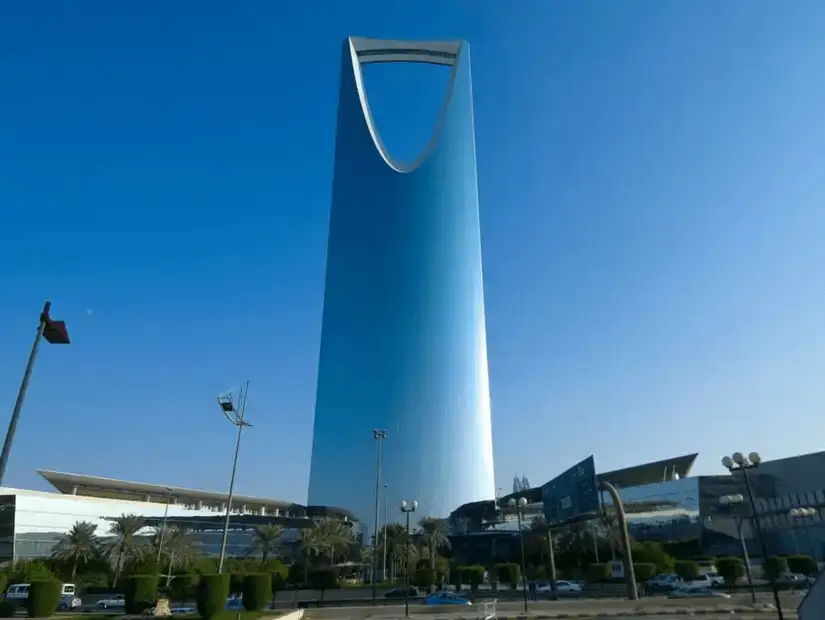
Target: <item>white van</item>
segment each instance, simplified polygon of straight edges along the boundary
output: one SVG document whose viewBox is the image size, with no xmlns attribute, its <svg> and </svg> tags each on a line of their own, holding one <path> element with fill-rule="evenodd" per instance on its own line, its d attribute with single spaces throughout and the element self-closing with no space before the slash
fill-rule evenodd
<svg viewBox="0 0 825 620">
<path fill-rule="evenodd" d="M 61 597 L 59 607 L 62 610 L 73 609 L 81 607 L 82 603 L 81 599 L 76 596 L 76 585 L 68 582 L 61 585 Z M 22 584 L 13 584 L 8 587 L 4 597 L 8 600 L 23 603 L 28 597 L 30 584 L 24 583 Z"/>
</svg>

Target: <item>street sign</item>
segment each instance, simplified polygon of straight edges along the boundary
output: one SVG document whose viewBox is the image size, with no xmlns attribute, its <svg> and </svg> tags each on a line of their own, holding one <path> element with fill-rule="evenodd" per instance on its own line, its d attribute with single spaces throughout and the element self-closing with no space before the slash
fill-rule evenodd
<svg viewBox="0 0 825 620">
<path fill-rule="evenodd" d="M 542 486 L 542 493 L 543 509 L 546 521 L 550 525 L 575 521 L 597 514 L 600 506 L 600 496 L 595 469 L 594 457 L 592 455 L 565 471 L 559 476 Z"/>
<path fill-rule="evenodd" d="M 814 583 L 809 589 L 797 610 L 797 614 L 798 620 L 822 620 L 825 616 L 825 579 L 823 578 L 824 570 L 819 575 Z"/>
</svg>

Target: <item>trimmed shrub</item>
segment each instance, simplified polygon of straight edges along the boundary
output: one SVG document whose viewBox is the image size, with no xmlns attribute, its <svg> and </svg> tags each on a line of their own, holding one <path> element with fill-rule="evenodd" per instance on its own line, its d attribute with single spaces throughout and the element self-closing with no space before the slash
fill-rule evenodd
<svg viewBox="0 0 825 620">
<path fill-rule="evenodd" d="M 243 592 L 244 582 L 246 575 L 245 573 L 233 572 L 230 575 L 230 584 L 229 586 L 231 595 L 241 594 Z"/>
<path fill-rule="evenodd" d="M 655 565 L 659 573 L 669 573 L 674 572 L 674 559 L 664 551 L 663 546 L 659 543 L 647 541 L 645 542 L 636 542 L 632 544 L 632 555 L 634 562 L 645 563 L 651 563 Z"/>
<path fill-rule="evenodd" d="M 338 587 L 338 582 L 337 575 L 333 569 L 327 568 L 321 568 L 310 571 L 309 575 L 309 584 L 312 589 L 320 590 L 321 594 L 321 600 L 323 600 L 325 591 L 329 589 L 333 589 Z"/>
<path fill-rule="evenodd" d="M 158 575 L 133 575 L 126 580 L 124 593 L 125 599 L 125 610 L 127 614 L 141 614 L 145 608 L 155 605 L 157 595 Z"/>
<path fill-rule="evenodd" d="M 634 563 L 634 569 L 635 579 L 637 583 L 644 583 L 656 576 L 657 572 L 657 568 L 655 564 L 651 563 L 640 562 L 638 563 Z"/>
<path fill-rule="evenodd" d="M 724 557 L 716 559 L 715 563 L 718 573 L 724 580 L 726 585 L 730 587 L 734 587 L 739 579 L 744 575 L 744 568 L 739 558 L 735 557 Z"/>
<path fill-rule="evenodd" d="M 476 565 L 462 567 L 463 580 L 470 585 L 472 591 L 477 591 L 479 586 L 483 583 L 485 571 L 484 566 Z"/>
<path fill-rule="evenodd" d="M 694 561 L 684 560 L 679 560 L 674 563 L 674 572 L 685 581 L 688 582 L 698 579 L 700 575 L 700 568 L 698 563 Z"/>
<path fill-rule="evenodd" d="M 47 618 L 52 616 L 57 609 L 61 596 L 61 582 L 55 579 L 31 580 L 26 605 L 27 614 L 29 618 Z"/>
<path fill-rule="evenodd" d="M 435 583 L 436 573 L 428 567 L 414 569 L 415 571 L 412 576 L 412 580 L 414 585 L 421 588 L 427 588 Z"/>
<path fill-rule="evenodd" d="M 509 584 L 515 589 L 521 578 L 521 570 L 519 564 L 515 563 L 506 563 L 504 564 L 499 564 L 495 566 L 495 571 L 499 582 Z"/>
<path fill-rule="evenodd" d="M 787 558 L 787 563 L 789 571 L 795 573 L 799 573 L 805 575 L 815 575 L 818 571 L 817 563 L 813 558 L 808 555 L 792 555 Z"/>
<path fill-rule="evenodd" d="M 15 616 L 17 607 L 14 602 L 9 600 L 4 599 L 0 601 L 0 618 L 12 618 Z"/>
<path fill-rule="evenodd" d="M 260 611 L 265 607 L 272 597 L 272 592 L 271 575 L 267 573 L 247 574 L 243 582 L 243 594 L 242 601 L 244 608 L 248 611 Z"/>
<path fill-rule="evenodd" d="M 603 582 L 609 580 L 611 573 L 610 565 L 605 563 L 593 563 L 588 568 L 586 578 L 588 582 L 597 583 Z"/>
<path fill-rule="evenodd" d="M 788 562 L 784 557 L 778 556 L 770 556 L 765 558 L 763 564 L 763 571 L 766 578 L 771 579 L 776 579 L 780 574 L 788 571 Z"/>
<path fill-rule="evenodd" d="M 179 575 L 173 578 L 169 586 L 169 593 L 172 600 L 178 602 L 194 599 L 197 594 L 197 586 L 201 577 L 196 573 L 186 573 L 188 574 Z"/>
<path fill-rule="evenodd" d="M 452 566 L 450 572 L 451 580 L 456 592 L 461 592 L 463 585 L 464 571 L 464 567 L 456 566 Z"/>
<path fill-rule="evenodd" d="M 214 618 L 225 610 L 229 593 L 229 588 L 230 576 L 227 574 L 210 574 L 208 575 L 202 575 L 198 584 L 196 601 L 198 613 L 203 620 L 210 620 Z"/>
<path fill-rule="evenodd" d="M 8 575 L 5 573 L 0 573 L 0 593 L 6 592 L 6 588 L 8 584 Z"/>
</svg>

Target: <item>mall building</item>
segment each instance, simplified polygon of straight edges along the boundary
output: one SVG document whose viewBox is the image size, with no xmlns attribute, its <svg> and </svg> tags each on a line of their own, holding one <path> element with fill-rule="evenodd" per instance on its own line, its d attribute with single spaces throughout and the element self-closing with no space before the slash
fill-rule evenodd
<svg viewBox="0 0 825 620">
<path fill-rule="evenodd" d="M 164 516 L 168 524 L 185 526 L 204 555 L 218 556 L 225 518 L 227 494 L 162 485 L 126 481 L 38 469 L 38 473 L 56 490 L 47 492 L 0 487 L 0 564 L 15 560 L 47 557 L 65 534 L 80 520 L 94 523 L 100 536 L 105 538 L 110 531 L 113 518 L 128 514 L 145 517 L 147 535 L 163 523 Z M 278 524 L 285 528 L 284 542 L 286 558 L 298 551 L 295 544 L 300 530 L 311 526 L 316 519 L 327 517 L 336 518 L 357 526 L 351 513 L 343 509 L 317 506 L 305 506 L 291 502 L 234 494 L 227 547 L 227 556 L 245 556 L 251 548 L 254 528 L 263 524 Z"/>
<path fill-rule="evenodd" d="M 726 556 L 742 554 L 741 534 L 750 556 L 757 557 L 763 554 L 751 523 L 752 512 L 748 503 L 729 505 L 719 501 L 724 496 L 748 496 L 741 472 L 711 476 L 689 476 L 697 454 L 690 454 L 596 475 L 598 484 L 605 480 L 617 488 L 624 507 L 631 536 L 638 541 L 655 541 L 689 550 L 690 555 Z M 825 451 L 764 462 L 749 472 L 754 492 L 757 513 L 769 555 L 809 554 L 825 561 L 825 524 L 822 519 L 825 508 Z M 543 487 L 520 490 L 492 501 L 465 504 L 454 511 L 449 518 L 453 554 L 459 562 L 483 564 L 515 560 L 519 553 L 518 527 L 515 514 L 506 507 L 510 499 L 526 498 L 525 527 L 548 512 L 543 502 Z M 813 508 L 814 515 L 800 520 L 791 512 L 795 508 Z M 612 501 L 607 493 L 601 493 L 602 510 L 609 511 Z M 601 523 L 597 515 L 592 515 L 595 523 Z"/>
</svg>

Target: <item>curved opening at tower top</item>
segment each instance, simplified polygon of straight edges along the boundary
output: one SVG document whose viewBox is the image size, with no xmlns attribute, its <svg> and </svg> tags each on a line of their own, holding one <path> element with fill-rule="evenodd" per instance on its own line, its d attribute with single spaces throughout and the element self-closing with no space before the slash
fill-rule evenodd
<svg viewBox="0 0 825 620">
<path fill-rule="evenodd" d="M 447 96 L 452 68 L 448 66 L 406 62 L 362 64 L 361 69 L 364 88 L 375 129 L 390 159 L 406 166 L 412 165 L 427 149 L 435 132 Z"/>
</svg>

